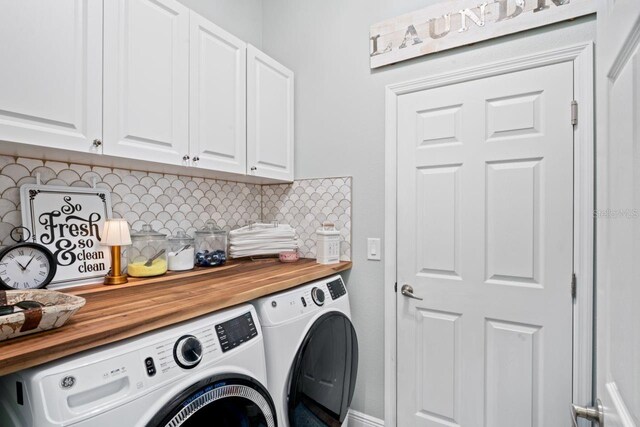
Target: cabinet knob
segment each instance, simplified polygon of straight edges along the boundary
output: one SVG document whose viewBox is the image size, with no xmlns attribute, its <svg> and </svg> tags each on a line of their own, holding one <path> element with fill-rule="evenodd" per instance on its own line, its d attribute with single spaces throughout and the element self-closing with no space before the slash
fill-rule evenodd
<svg viewBox="0 0 640 427">
<path fill-rule="evenodd" d="M 193 159 L 194 162 L 198 162 L 200 160 L 199 156 L 195 156 Z"/>
<path fill-rule="evenodd" d="M 249 169 L 252 171 L 256 171 L 257 169 L 257 167 L 255 166 L 253 166 Z"/>
<path fill-rule="evenodd" d="M 93 142 L 93 146 L 96 148 L 100 147 L 102 145 L 102 141 L 98 139 L 94 139 Z"/>
<path fill-rule="evenodd" d="M 190 158 L 190 156 L 188 155 L 184 155 L 183 157 L 183 161 L 188 161 Z"/>
</svg>

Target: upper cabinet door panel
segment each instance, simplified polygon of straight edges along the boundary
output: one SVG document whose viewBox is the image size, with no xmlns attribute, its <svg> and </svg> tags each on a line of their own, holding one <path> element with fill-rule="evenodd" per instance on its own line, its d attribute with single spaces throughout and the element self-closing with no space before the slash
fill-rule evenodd
<svg viewBox="0 0 640 427">
<path fill-rule="evenodd" d="M 108 0 L 104 6 L 104 124 L 105 154 L 172 164 L 183 164 L 183 156 L 188 155 L 189 37 L 189 9 L 174 0 Z"/>
<path fill-rule="evenodd" d="M 47 0 L 15 1 L 4 0 L 1 4 L 0 23 L 0 57 L 2 61 L 0 68 L 0 140 L 24 143 L 89 152 L 93 149 L 93 140 L 102 138 L 102 0 Z"/>
<path fill-rule="evenodd" d="M 294 174 L 293 166 L 294 152 L 294 73 L 249 44 L 247 52 L 247 150 L 248 174 L 282 180 L 293 180 Z"/>
<path fill-rule="evenodd" d="M 190 63 L 190 134 L 191 154 L 194 164 L 202 168 L 244 174 L 246 173 L 246 43 L 223 30 L 194 12 L 191 12 Z"/>
</svg>

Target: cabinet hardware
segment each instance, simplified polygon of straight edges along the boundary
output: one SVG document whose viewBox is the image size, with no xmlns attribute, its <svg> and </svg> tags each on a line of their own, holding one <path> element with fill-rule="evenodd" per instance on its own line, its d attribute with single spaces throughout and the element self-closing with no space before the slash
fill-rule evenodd
<svg viewBox="0 0 640 427">
<path fill-rule="evenodd" d="M 100 147 L 102 145 L 102 141 L 98 139 L 94 139 L 92 145 L 96 148 Z"/>
<path fill-rule="evenodd" d="M 190 156 L 188 155 L 184 155 L 183 157 L 183 161 L 188 161 L 190 158 Z"/>
<path fill-rule="evenodd" d="M 199 156 L 195 156 L 193 159 L 194 162 L 198 162 L 200 160 Z"/>
<path fill-rule="evenodd" d="M 253 166 L 249 169 L 252 171 L 256 171 L 257 169 L 257 167 Z"/>
</svg>

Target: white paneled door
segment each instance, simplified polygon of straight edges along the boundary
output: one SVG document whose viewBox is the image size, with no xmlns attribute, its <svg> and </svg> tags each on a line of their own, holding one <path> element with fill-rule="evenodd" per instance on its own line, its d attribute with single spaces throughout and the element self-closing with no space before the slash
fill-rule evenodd
<svg viewBox="0 0 640 427">
<path fill-rule="evenodd" d="M 183 164 L 188 160 L 189 142 L 189 9 L 175 0 L 110 0 L 104 2 L 104 154 L 171 164 Z"/>
<path fill-rule="evenodd" d="M 1 0 L 0 6 L 0 140 L 38 145 L 87 152 L 102 152 L 99 144 L 93 145 L 94 139 L 101 140 L 102 133 L 102 0 L 41 0 L 21 1 Z"/>
<path fill-rule="evenodd" d="M 573 244 L 573 131 L 570 108 L 573 97 L 573 67 L 571 61 L 552 65 L 459 83 L 400 96 L 398 103 L 398 185 L 397 409 L 397 426 L 567 427 L 572 393 L 572 303 L 571 287 Z M 412 288 L 416 299 L 400 294 L 406 284 Z"/>
<path fill-rule="evenodd" d="M 597 243 L 597 366 L 597 397 L 602 399 L 606 427 L 634 427 L 640 425 L 640 165 L 640 3 L 636 0 L 603 0 L 598 3 L 598 43 L 597 56 L 598 118 Z"/>
<path fill-rule="evenodd" d="M 203 168 L 235 173 L 246 174 L 246 43 L 218 27 L 195 12 L 191 12 L 190 23 L 190 131 L 191 157 L 194 165 Z"/>
</svg>

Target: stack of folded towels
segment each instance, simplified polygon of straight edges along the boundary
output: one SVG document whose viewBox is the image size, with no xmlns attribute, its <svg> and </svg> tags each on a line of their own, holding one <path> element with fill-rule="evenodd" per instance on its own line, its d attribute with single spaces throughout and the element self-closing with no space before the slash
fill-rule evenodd
<svg viewBox="0 0 640 427">
<path fill-rule="evenodd" d="M 257 223 L 234 230 L 229 233 L 230 241 L 230 247 L 229 254 L 231 258 L 236 258 L 266 255 L 272 255 L 287 251 L 295 251 L 298 247 L 298 242 L 296 233 L 294 228 L 287 224 L 282 225 L 266 224 Z"/>
</svg>

